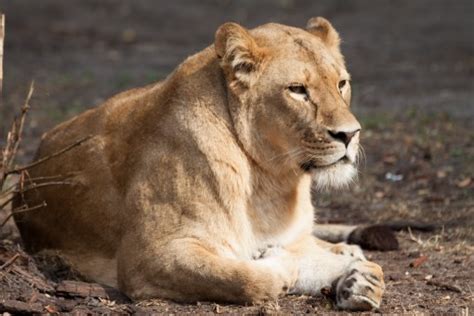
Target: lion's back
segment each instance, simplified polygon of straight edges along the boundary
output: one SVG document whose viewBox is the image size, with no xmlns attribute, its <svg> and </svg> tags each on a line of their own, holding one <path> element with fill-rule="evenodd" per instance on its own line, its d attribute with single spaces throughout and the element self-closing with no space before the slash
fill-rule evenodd
<svg viewBox="0 0 474 316">
<path fill-rule="evenodd" d="M 100 248 L 101 252 L 115 252 L 114 240 L 118 240 L 121 233 L 121 217 L 110 212 L 119 212 L 123 204 L 112 166 L 116 166 L 122 159 L 115 148 L 124 146 L 116 143 L 130 127 L 127 127 L 127 119 L 138 105 L 140 95 L 149 90 L 150 86 L 123 92 L 106 101 L 103 105 L 89 110 L 55 127 L 43 135 L 34 160 L 47 159 L 44 162 L 28 170 L 28 177 L 38 186 L 34 190 L 28 179 L 25 183 L 32 188 L 21 194 L 16 195 L 14 207 L 21 207 L 27 204 L 29 208 L 46 202 L 46 207 L 16 215 L 15 219 L 27 248 L 32 251 L 44 249 L 60 249 L 64 239 L 69 245 L 76 240 L 79 248 L 86 246 Z M 80 231 L 81 227 L 89 227 L 88 232 Z M 70 147 L 70 149 L 56 156 L 56 154 Z M 84 240 L 89 241 L 89 245 L 84 245 Z M 120 129 L 119 133 L 110 129 Z M 136 100 L 130 104 L 131 98 Z"/>
</svg>

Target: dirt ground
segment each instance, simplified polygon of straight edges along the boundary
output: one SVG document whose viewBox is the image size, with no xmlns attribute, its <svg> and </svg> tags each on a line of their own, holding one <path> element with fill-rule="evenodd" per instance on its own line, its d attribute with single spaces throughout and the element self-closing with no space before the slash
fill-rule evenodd
<svg viewBox="0 0 474 316">
<path fill-rule="evenodd" d="M 6 14 L 5 73 L 3 103 L 0 107 L 0 146 L 13 114 L 23 101 L 30 81 L 35 80 L 36 88 L 19 162 L 30 160 L 42 133 L 62 121 L 99 104 L 114 93 L 162 79 L 184 58 L 212 43 L 215 30 L 221 23 L 233 20 L 250 27 L 272 21 L 303 27 L 309 17 L 319 15 L 329 18 L 343 38 L 342 47 L 353 79 L 354 109 L 363 126 L 362 141 L 366 154 L 357 184 L 344 192 L 314 193 L 319 222 L 344 223 L 378 223 L 406 220 L 436 224 L 437 230 L 423 233 L 416 231 L 398 233 L 401 250 L 389 252 L 367 252 L 368 257 L 382 265 L 385 272 L 387 289 L 380 313 L 471 314 L 473 309 L 474 269 L 474 129 L 474 1 L 415 1 L 348 1 L 344 0 L 308 1 L 258 1 L 242 0 L 168 1 L 70 0 L 14 1 L 0 0 L 0 10 Z M 9 223 L 0 230 L 0 311 L 70 312 L 92 312 L 232 313 L 323 313 L 336 311 L 328 298 L 287 297 L 275 302 L 253 306 L 219 305 L 203 302 L 191 306 L 160 300 L 132 303 L 114 291 L 83 283 L 70 283 L 74 276 L 68 273 L 50 275 L 39 258 L 35 261 L 21 250 L 14 226 Z M 422 264 L 412 268 L 414 262 Z"/>
</svg>

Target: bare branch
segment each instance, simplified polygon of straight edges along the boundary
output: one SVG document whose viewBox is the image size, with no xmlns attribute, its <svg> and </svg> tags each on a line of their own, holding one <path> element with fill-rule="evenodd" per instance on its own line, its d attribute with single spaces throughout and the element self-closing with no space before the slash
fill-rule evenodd
<svg viewBox="0 0 474 316">
<path fill-rule="evenodd" d="M 5 26 L 5 18 L 4 14 L 0 14 L 0 99 L 1 99 L 3 88 L 3 54 L 4 50 Z"/>
<path fill-rule="evenodd" d="M 0 228 L 4 226 L 11 217 L 15 214 L 32 211 L 47 205 L 44 201 L 40 204 L 32 207 L 29 207 L 24 198 L 23 194 L 27 191 L 49 186 L 71 184 L 70 182 L 64 181 L 55 181 L 61 180 L 62 176 L 51 176 L 31 178 L 28 173 L 29 169 L 70 150 L 86 141 L 93 136 L 89 135 L 80 139 L 68 146 L 60 150 L 24 166 L 14 167 L 15 161 L 23 136 L 27 114 L 30 108 L 30 103 L 34 90 L 34 81 L 30 86 L 19 116 L 14 119 L 7 135 L 6 143 L 4 148 L 0 148 L 0 201 L 0 211 L 5 209 L 6 206 L 14 200 L 17 194 L 21 194 L 22 206 L 12 211 L 3 221 L 0 225 Z M 0 97 L 1 99 L 3 74 L 3 54 L 4 26 L 4 15 L 0 13 Z M 21 175 L 16 183 L 5 189 L 4 187 L 8 177 L 14 174 Z M 45 181 L 38 183 L 36 181 Z"/>
<path fill-rule="evenodd" d="M 43 187 L 51 186 L 56 185 L 68 185 L 72 184 L 72 182 L 60 181 L 54 181 L 56 182 L 51 182 L 39 183 L 41 184 L 34 183 L 30 185 L 24 187 L 24 188 L 16 190 L 13 190 L 12 193 L 19 193 L 26 192 L 31 190 L 36 189 Z"/>
<path fill-rule="evenodd" d="M 11 149 L 13 145 L 13 135 L 15 131 L 16 127 L 15 121 L 14 121 L 10 130 L 7 135 L 6 144 L 4 148 L 2 150 L 2 161 L 0 167 L 0 190 L 2 190 L 6 179 L 6 176 L 7 166 L 9 162 L 10 155 Z"/>
<path fill-rule="evenodd" d="M 62 175 L 56 175 L 54 176 L 49 176 L 33 177 L 29 177 L 28 175 L 28 182 L 33 183 L 40 181 L 44 181 L 57 180 L 65 177 Z"/>
<path fill-rule="evenodd" d="M 23 209 L 20 208 L 20 209 L 13 210 L 4 220 L 0 225 L 0 229 L 1 228 L 7 223 L 10 218 L 16 214 L 32 211 L 40 208 L 43 207 L 47 206 L 46 202 L 42 202 L 44 203 L 32 207 L 28 207 Z"/>
<path fill-rule="evenodd" d="M 0 204 L 0 211 L 2 211 L 4 207 L 10 203 L 14 198 L 14 196 L 12 196 L 8 198 Z M 7 196 L 8 194 L 12 194 L 12 192 L 5 192 L 0 195 L 0 198 L 3 198 L 3 196 Z"/>
<path fill-rule="evenodd" d="M 73 183 L 71 182 L 61 181 L 58 181 L 54 182 L 46 182 L 38 184 L 36 183 L 32 183 L 32 184 L 20 189 L 7 191 L 0 194 L 0 198 L 2 198 L 2 199 L 10 194 L 14 195 L 10 197 L 1 204 L 0 205 L 0 211 L 10 202 L 15 198 L 15 194 L 19 193 L 23 193 L 32 190 L 44 187 L 58 185 L 70 185 Z"/>
<path fill-rule="evenodd" d="M 34 82 L 32 82 L 30 86 L 29 90 L 20 114 L 20 119 L 16 118 L 14 119 L 10 130 L 7 136 L 7 142 L 5 147 L 2 151 L 2 163 L 0 167 L 0 190 L 2 189 L 8 175 L 8 171 L 11 167 L 14 162 L 18 149 L 20 143 L 22 139 L 23 131 L 27 113 L 29 109 L 29 103 L 34 90 Z"/>
<path fill-rule="evenodd" d="M 49 181 L 58 180 L 64 178 L 64 176 L 60 175 L 56 176 L 53 176 L 35 177 L 32 178 L 28 177 L 28 181 L 30 184 L 34 184 L 41 181 L 45 181 L 40 184 L 46 183 Z M 7 195 L 12 194 L 15 190 L 15 188 L 19 186 L 21 187 L 22 186 L 24 181 L 22 183 L 21 181 L 17 183 L 16 182 L 3 190 L 3 192 L 0 192 L 0 200 L 4 199 Z M 64 184 L 68 184 L 70 183 L 66 183 Z"/>
<path fill-rule="evenodd" d="M 91 138 L 92 138 L 92 134 L 82 138 L 70 145 L 50 155 L 44 157 L 30 164 L 24 166 L 18 167 L 14 169 L 8 170 L 6 172 L 7 175 L 11 174 L 20 173 L 21 171 L 29 169 L 38 165 L 50 159 L 60 155 L 80 145 Z"/>
<path fill-rule="evenodd" d="M 34 90 L 34 81 L 32 81 L 26 98 L 24 104 L 22 108 L 18 125 L 13 136 L 14 138 L 14 143 L 7 166 L 6 164 L 7 173 L 8 175 L 8 169 L 10 169 L 15 159 L 18 148 L 21 142 L 24 128 L 24 124 L 26 119 L 26 116 L 30 108 L 29 104 Z"/>
</svg>

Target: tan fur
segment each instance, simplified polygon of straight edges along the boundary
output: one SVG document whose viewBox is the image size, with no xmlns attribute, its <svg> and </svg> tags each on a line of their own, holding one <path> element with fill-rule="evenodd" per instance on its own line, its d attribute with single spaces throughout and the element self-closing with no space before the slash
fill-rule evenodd
<svg viewBox="0 0 474 316">
<path fill-rule="evenodd" d="M 339 88 L 341 80 L 349 80 L 339 48 L 339 37 L 328 21 L 320 18 L 309 23 L 308 31 L 277 24 L 266 24 L 250 31 L 234 23 L 226 23 L 217 30 L 215 44 L 190 57 L 162 82 L 119 94 L 95 109 L 90 110 L 58 126 L 44 135 L 36 158 L 44 157 L 89 134 L 94 137 L 82 145 L 31 170 L 31 177 L 59 175 L 73 184 L 45 188 L 27 193 L 26 199 L 31 206 L 44 199 L 49 205 L 39 212 L 19 214 L 16 219 L 27 247 L 32 251 L 55 249 L 61 251 L 76 268 L 91 279 L 118 287 L 134 299 L 161 297 L 182 301 L 213 300 L 237 302 L 253 302 L 273 299 L 293 288 L 301 292 L 319 293 L 318 286 L 326 286 L 344 274 L 354 264 L 350 256 L 329 253 L 312 237 L 313 211 L 310 200 L 311 178 L 322 186 L 338 186 L 347 184 L 355 173 L 359 124 L 350 111 L 350 85 Z M 356 133 L 347 147 L 327 131 Z M 321 264 L 314 271 L 313 287 L 303 277 L 303 268 L 314 263 Z M 308 92 L 307 96 L 291 91 L 294 84 L 303 84 Z"/>
</svg>

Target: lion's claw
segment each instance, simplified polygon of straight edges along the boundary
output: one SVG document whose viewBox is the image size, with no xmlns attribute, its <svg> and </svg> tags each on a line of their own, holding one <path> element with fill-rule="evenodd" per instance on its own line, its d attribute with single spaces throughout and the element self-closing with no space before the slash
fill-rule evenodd
<svg viewBox="0 0 474 316">
<path fill-rule="evenodd" d="M 350 272 L 339 279 L 336 290 L 336 298 L 337 306 L 340 308 L 352 310 L 371 310 L 379 307 L 385 287 L 382 270 L 380 266 L 372 262 L 366 261 L 355 261 L 350 268 Z"/>
</svg>

